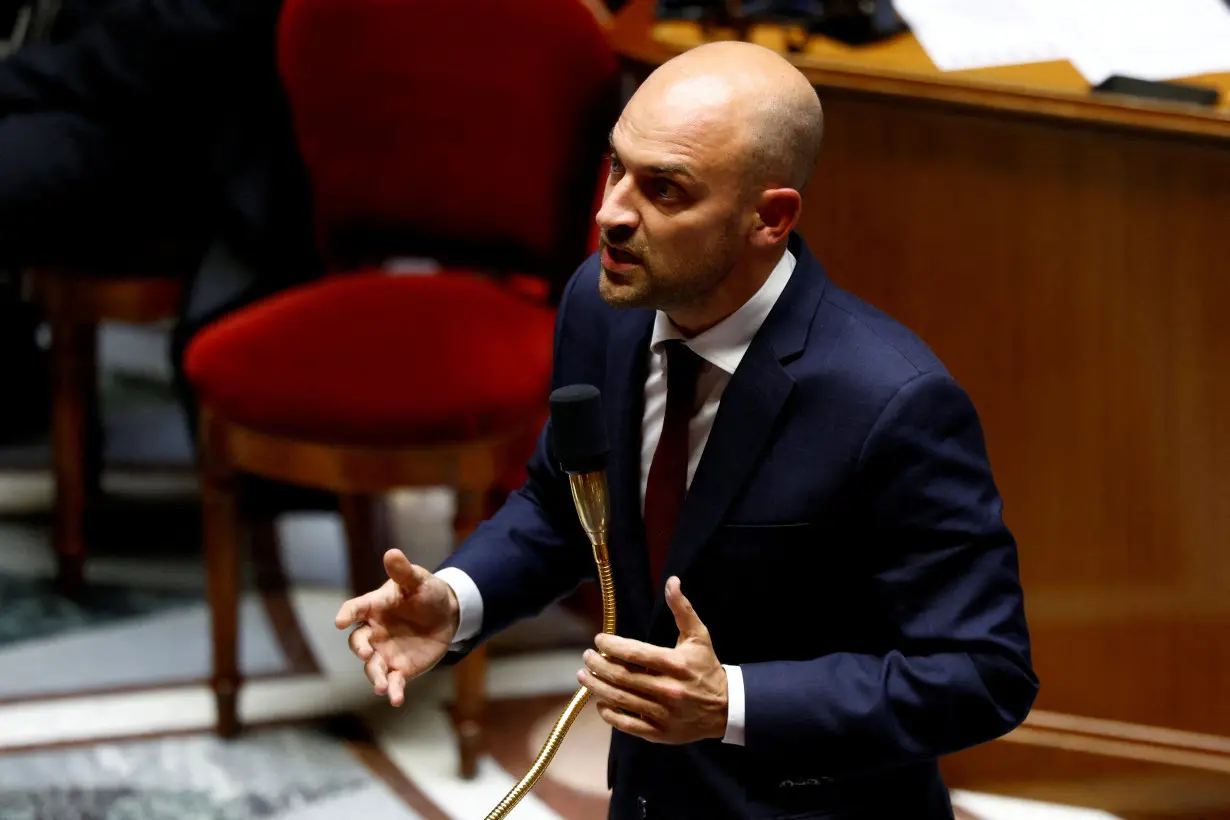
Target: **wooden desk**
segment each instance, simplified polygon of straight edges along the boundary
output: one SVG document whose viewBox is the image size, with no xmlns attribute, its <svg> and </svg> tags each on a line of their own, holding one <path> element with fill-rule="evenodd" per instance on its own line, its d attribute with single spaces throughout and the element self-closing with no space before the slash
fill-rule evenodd
<svg viewBox="0 0 1230 820">
<path fill-rule="evenodd" d="M 1230 74 L 1198 78 L 1221 87 L 1226 99 L 1214 110 L 1094 96 L 1069 63 L 1054 63 L 954 73 L 937 72 L 911 35 L 860 50 L 817 39 L 793 60 L 819 88 L 828 121 L 819 171 L 807 189 L 801 231 L 836 281 L 907 323 L 928 341 L 970 392 L 981 414 L 1009 522 L 1018 539 L 1041 694 L 1027 726 L 1007 738 L 945 761 L 950 782 L 1052 798 L 1088 801 L 1095 778 L 1099 804 L 1126 814 L 1194 795 L 1230 811 Z M 702 40 L 694 24 L 652 21 L 652 0 L 636 0 L 611 22 L 611 35 L 634 78 Z M 764 28 L 750 38 L 780 48 L 781 34 Z"/>
<path fill-rule="evenodd" d="M 1207 135 L 1224 139 L 1230 136 L 1230 72 L 1187 78 L 1183 81 L 1218 88 L 1223 96 L 1217 108 L 1155 102 L 1126 97 L 1090 94 L 1088 81 L 1067 61 L 952 72 L 938 70 L 915 37 L 907 33 L 871 46 L 853 47 L 821 37 L 811 37 L 802 51 L 786 55 L 817 87 L 958 104 L 991 111 L 1051 117 L 1079 122 L 1150 128 L 1178 134 Z M 634 0 L 611 23 L 612 35 L 623 57 L 636 64 L 653 67 L 685 50 L 707 41 L 699 25 L 682 21 L 656 21 L 653 16 L 654 0 Z M 750 31 L 749 40 L 785 53 L 787 38 L 779 27 L 757 26 Z"/>
</svg>

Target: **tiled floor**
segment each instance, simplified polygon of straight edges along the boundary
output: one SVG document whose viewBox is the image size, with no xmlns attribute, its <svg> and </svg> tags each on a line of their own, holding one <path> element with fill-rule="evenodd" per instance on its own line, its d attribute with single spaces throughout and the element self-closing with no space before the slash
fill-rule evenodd
<svg viewBox="0 0 1230 820">
<path fill-rule="evenodd" d="M 357 817 L 362 815 L 410 820 L 418 816 L 391 789 L 368 769 L 335 734 L 316 728 L 279 728 L 259 729 L 226 745 L 207 735 L 172 737 L 9 754 L 0 765 L 0 817 L 123 817 L 138 820 L 161 818 L 254 818 L 334 816 Z"/>
</svg>

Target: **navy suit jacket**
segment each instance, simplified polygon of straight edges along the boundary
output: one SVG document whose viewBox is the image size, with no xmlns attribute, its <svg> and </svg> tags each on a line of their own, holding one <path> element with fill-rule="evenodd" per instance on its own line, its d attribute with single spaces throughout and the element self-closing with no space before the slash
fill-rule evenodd
<svg viewBox="0 0 1230 820">
<path fill-rule="evenodd" d="M 614 731 L 608 769 L 614 818 L 951 818 L 952 810 L 936 758 L 999 737 L 1023 721 L 1036 695 L 1015 543 L 1004 523 L 979 421 L 971 401 L 923 342 L 897 322 L 832 284 L 798 235 L 791 236 L 797 268 L 727 387 L 686 501 L 667 564 L 710 632 L 719 661 L 742 667 L 746 700 L 746 744 L 740 747 L 713 740 L 682 746 L 657 745 Z M 612 450 L 608 473 L 612 507 L 611 559 L 617 599 L 618 635 L 673 647 L 678 634 L 659 579 L 650 580 L 639 496 L 642 406 L 653 311 L 611 309 L 598 295 L 599 262 L 591 257 L 577 271 L 565 292 L 557 322 L 553 386 L 589 382 L 602 390 Z M 483 625 L 471 646 L 555 601 L 595 574 L 591 550 L 578 522 L 565 478 L 551 454 L 548 426 L 531 461 L 528 481 L 445 562 L 469 573 L 484 597 Z"/>
</svg>

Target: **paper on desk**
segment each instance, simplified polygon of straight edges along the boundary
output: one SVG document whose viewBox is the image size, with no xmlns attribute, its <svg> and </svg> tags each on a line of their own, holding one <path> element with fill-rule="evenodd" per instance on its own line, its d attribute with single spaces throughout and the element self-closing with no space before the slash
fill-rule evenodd
<svg viewBox="0 0 1230 820">
<path fill-rule="evenodd" d="M 959 70 L 1065 59 L 1065 54 L 1033 16 L 1028 7 L 1031 0 L 895 0 L 894 7 L 910 28 L 936 66 L 942 70 Z"/>
<path fill-rule="evenodd" d="M 1027 0 L 1031 14 L 1051 40 L 1059 44 L 1065 55 L 1091 84 L 1097 84 L 1114 73 L 1149 80 L 1171 80 L 1199 74 L 1230 71 L 1230 7 L 1222 0 L 1036 0 Z"/>
<path fill-rule="evenodd" d="M 1212 72 L 1230 71 L 1230 9 L 1223 0 L 895 0 L 895 7 L 939 69 L 953 70 L 1067 59 L 1094 85 L 1114 73 L 1152 80 L 1165 80 Z"/>
</svg>

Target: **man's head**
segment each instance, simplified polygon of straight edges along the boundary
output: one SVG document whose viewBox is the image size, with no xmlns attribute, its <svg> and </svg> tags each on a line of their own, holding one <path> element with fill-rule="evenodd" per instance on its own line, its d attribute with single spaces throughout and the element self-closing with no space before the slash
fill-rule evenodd
<svg viewBox="0 0 1230 820">
<path fill-rule="evenodd" d="M 660 66 L 635 92 L 611 133 L 611 172 L 597 220 L 603 240 L 601 294 L 613 306 L 664 309 L 683 330 L 697 333 L 733 312 L 755 292 L 781 256 L 787 238 L 802 212 L 800 195 L 817 161 L 823 128 L 823 113 L 814 89 L 802 74 L 776 52 L 744 42 L 721 42 L 697 47 Z"/>
</svg>

